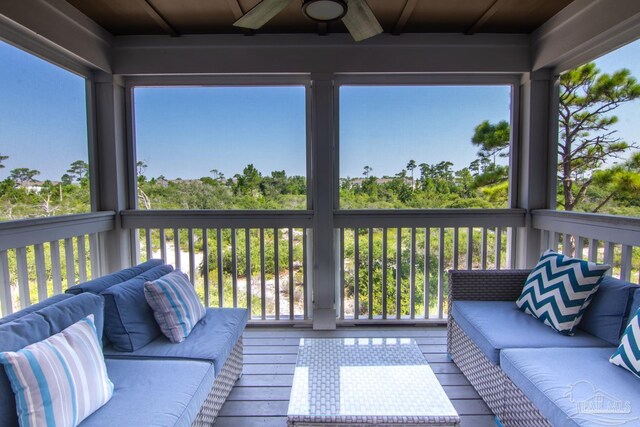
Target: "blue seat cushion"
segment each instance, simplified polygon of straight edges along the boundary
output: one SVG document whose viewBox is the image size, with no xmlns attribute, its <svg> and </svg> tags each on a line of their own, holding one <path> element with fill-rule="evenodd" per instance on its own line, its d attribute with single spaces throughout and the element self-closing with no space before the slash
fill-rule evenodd
<svg viewBox="0 0 640 427">
<path fill-rule="evenodd" d="M 153 268 L 163 264 L 163 261 L 158 259 L 152 259 L 136 266 L 121 270 L 117 272 L 88 281 L 71 287 L 66 290 L 66 292 L 71 294 L 90 293 L 98 294 L 110 287 L 119 283 L 121 283 L 141 274 Z"/>
<path fill-rule="evenodd" d="M 124 282 L 110 287 L 100 294 L 105 298 L 105 333 L 111 343 L 116 350 L 129 352 L 137 350 L 150 342 L 161 334 L 160 330 L 155 320 L 152 309 L 147 302 L 144 295 L 144 286 L 145 282 L 154 280 L 174 270 L 170 265 L 160 265 Z"/>
<path fill-rule="evenodd" d="M 585 311 L 579 326 L 579 328 L 587 332 L 608 342 L 612 345 L 617 346 L 628 319 L 628 312 L 634 292 L 638 290 L 638 285 L 627 282 L 608 276 L 603 279 L 597 292 L 595 293 L 591 302 Z"/>
<path fill-rule="evenodd" d="M 99 340 L 102 338 L 104 319 L 104 299 L 100 296 L 88 293 L 74 296 L 43 308 L 36 312 L 48 322 L 51 328 L 51 334 L 55 334 L 72 325 L 90 314 L 94 314 L 94 322 Z"/>
<path fill-rule="evenodd" d="M 80 426 L 89 427 L 117 426 L 121 427 L 158 426 L 191 426 L 214 383 L 214 370 L 211 363 L 195 361 L 155 360 L 144 360 L 119 359 L 115 360 L 106 360 L 108 374 L 115 387 L 112 399 L 82 422 Z"/>
<path fill-rule="evenodd" d="M 21 310 L 1 318 L 0 319 L 0 325 L 6 323 L 10 322 L 31 313 L 58 302 L 72 297 L 72 295 L 66 294 L 58 294 L 39 302 Z"/>
<path fill-rule="evenodd" d="M 9 351 L 17 351 L 29 345 L 43 340 L 47 338 L 51 335 L 51 328 L 44 318 L 35 313 L 31 313 L 14 320 L 0 325 L 0 352 Z M 7 427 L 13 427 L 18 426 L 18 421 L 15 397 L 5 370 L 3 366 L 0 366 L 0 426 Z"/>
<path fill-rule="evenodd" d="M 520 311 L 514 302 L 504 301 L 454 301 L 452 308 L 452 316 L 461 328 L 482 351 L 491 363 L 498 365 L 500 360 L 499 354 L 502 349 L 511 348 L 571 347 L 611 347 L 610 343 L 578 329 L 574 336 L 568 336 L 560 334 L 537 319 Z"/>
<path fill-rule="evenodd" d="M 111 346 L 104 349 L 105 357 L 117 357 L 187 359 L 192 359 L 213 362 L 216 374 L 218 375 L 238 339 L 242 334 L 248 319 L 248 310 L 238 308 L 210 308 L 206 310 L 205 317 L 199 321 L 185 340 L 178 344 L 171 343 L 163 334 L 143 347 L 131 353 L 125 353 L 117 351 Z"/>
<path fill-rule="evenodd" d="M 501 352 L 501 368 L 514 384 L 519 387 L 529 399 L 550 422 L 554 427 L 610 425 L 637 425 L 640 415 L 640 382 L 633 374 L 610 363 L 609 358 L 616 348 L 558 348 L 536 349 L 509 349 Z"/>
</svg>

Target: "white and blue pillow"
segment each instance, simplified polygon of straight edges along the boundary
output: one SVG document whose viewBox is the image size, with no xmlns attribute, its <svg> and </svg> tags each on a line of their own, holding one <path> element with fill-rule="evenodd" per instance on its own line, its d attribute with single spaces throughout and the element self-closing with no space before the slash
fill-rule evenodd
<svg viewBox="0 0 640 427">
<path fill-rule="evenodd" d="M 614 364 L 622 367 L 628 370 L 638 377 L 640 378 L 640 310 L 639 308 L 635 315 L 629 323 L 621 339 L 619 347 L 610 358 L 610 362 Z"/>
<path fill-rule="evenodd" d="M 187 275 L 180 271 L 176 270 L 153 281 L 146 282 L 144 288 L 145 297 L 152 310 L 157 323 L 161 331 L 171 342 L 176 343 L 182 342 L 189 334 L 198 321 L 205 316 L 205 309 Z"/>
<path fill-rule="evenodd" d="M 527 278 L 522 293 L 515 303 L 520 310 L 537 318 L 560 333 L 567 335 L 573 335 L 585 310 L 598 288 L 602 278 L 610 266 L 572 258 L 547 249 Z"/>
<path fill-rule="evenodd" d="M 20 426 L 56 426 L 76 426 L 111 399 L 113 392 L 113 385 L 108 377 L 101 346 L 98 339 L 92 314 L 45 340 L 27 346 L 19 351 L 0 353 L 0 362 L 4 367 L 16 398 L 16 405 Z"/>
</svg>

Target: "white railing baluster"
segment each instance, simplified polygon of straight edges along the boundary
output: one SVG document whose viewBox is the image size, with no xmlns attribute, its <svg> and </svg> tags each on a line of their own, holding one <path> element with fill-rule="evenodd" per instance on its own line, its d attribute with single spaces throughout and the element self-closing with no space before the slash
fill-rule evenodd
<svg viewBox="0 0 640 427">
<path fill-rule="evenodd" d="M 516 249 L 517 251 L 516 238 L 516 231 L 514 227 L 507 227 L 507 240 L 508 244 L 507 248 L 507 252 L 508 260 L 507 258 L 508 265 L 510 269 L 515 269 L 516 262 L 517 256 Z"/>
<path fill-rule="evenodd" d="M 38 294 L 38 301 L 43 301 L 48 297 L 47 286 L 47 279 L 45 259 L 44 248 L 43 244 L 35 244 L 34 247 L 34 253 L 36 272 L 36 278 Z"/>
<path fill-rule="evenodd" d="M 246 269 L 245 273 L 246 295 L 246 307 L 249 313 L 249 319 L 253 318 L 252 313 L 252 267 L 251 260 L 250 229 L 245 227 L 245 255 Z"/>
<path fill-rule="evenodd" d="M 308 237 L 307 231 L 304 227 L 301 230 L 302 235 L 303 255 L 302 267 L 303 271 L 303 283 L 302 287 L 303 297 L 303 319 L 308 320 L 309 318 L 309 292 L 308 288 L 309 284 L 308 273 L 308 268 L 307 266 L 311 263 L 309 258 L 307 237 Z"/>
<path fill-rule="evenodd" d="M 279 254 L 279 248 L 280 234 L 278 228 L 273 228 L 274 242 L 274 287 L 275 303 L 275 319 L 278 320 L 280 319 L 280 277 Z"/>
<path fill-rule="evenodd" d="M 382 284 L 382 319 L 387 319 L 387 261 L 387 228 L 382 228 Z"/>
<path fill-rule="evenodd" d="M 445 228 L 440 226 L 439 231 L 439 249 L 438 272 L 438 318 L 442 320 L 443 316 L 444 286 L 445 280 L 445 271 L 444 273 L 445 265 L 445 249 L 444 245 L 445 237 Z"/>
<path fill-rule="evenodd" d="M 75 284 L 75 273 L 73 243 L 72 238 L 65 238 L 64 241 L 65 263 L 66 267 L 66 277 L 67 289 Z"/>
<path fill-rule="evenodd" d="M 416 248 L 416 229 L 411 227 L 410 259 L 409 261 L 410 273 L 410 289 L 409 293 L 410 303 L 410 318 L 415 320 L 415 299 L 416 285 L 415 281 L 416 277 L 416 270 L 415 266 L 416 262 L 415 258 Z"/>
<path fill-rule="evenodd" d="M 237 252 L 236 231 L 233 227 L 231 230 L 231 245 L 232 267 L 232 287 L 233 307 L 238 307 L 238 280 L 237 257 Z"/>
<path fill-rule="evenodd" d="M 94 233 L 89 235 L 89 251 L 91 274 L 91 278 L 95 279 L 101 276 L 101 270 L 99 254 L 98 233 Z"/>
<path fill-rule="evenodd" d="M 359 301 L 359 264 L 360 260 L 359 253 L 359 229 L 354 227 L 354 319 L 359 319 L 360 304 Z"/>
<path fill-rule="evenodd" d="M 368 281 L 367 285 L 368 289 L 368 318 L 373 320 L 373 264 L 374 260 L 373 241 L 373 228 L 368 228 L 368 264 L 367 268 L 368 276 Z"/>
<path fill-rule="evenodd" d="M 604 245 L 604 263 L 612 266 L 612 268 L 607 271 L 606 275 L 612 276 L 610 275 L 612 275 L 615 244 L 612 242 L 605 242 Z"/>
<path fill-rule="evenodd" d="M 26 248 L 24 247 L 15 249 L 16 262 L 17 266 L 18 290 L 19 290 L 20 306 L 23 309 L 31 305 L 30 292 L 29 288 L 28 267 L 26 252 Z"/>
<path fill-rule="evenodd" d="M 481 242 L 481 267 L 483 270 L 487 268 L 487 249 L 488 245 L 487 232 L 487 227 L 483 227 L 482 229 Z"/>
<path fill-rule="evenodd" d="M 180 238 L 179 229 L 175 228 L 173 230 L 174 256 L 175 264 L 175 269 L 180 270 L 181 268 L 181 257 Z"/>
<path fill-rule="evenodd" d="M 395 310 L 396 314 L 396 319 L 401 319 L 401 302 L 402 296 L 401 292 L 402 282 L 402 229 L 398 226 L 396 236 L 396 306 Z"/>
<path fill-rule="evenodd" d="M 294 278 L 293 267 L 294 263 L 293 256 L 293 229 L 288 227 L 288 248 L 289 286 L 289 319 L 293 320 L 295 315 L 294 308 Z"/>
<path fill-rule="evenodd" d="M 467 234 L 467 270 L 472 270 L 473 266 L 473 227 L 468 227 Z"/>
<path fill-rule="evenodd" d="M 218 305 L 221 309 L 224 305 L 224 280 L 223 271 L 224 267 L 223 262 L 223 244 L 222 229 L 217 227 L 216 232 L 217 256 L 217 271 L 218 275 L 217 279 L 218 283 Z"/>
<path fill-rule="evenodd" d="M 161 257 L 164 263 L 167 263 L 167 257 L 166 238 L 165 229 L 160 227 L 159 231 L 160 249 L 161 253 Z"/>
<path fill-rule="evenodd" d="M 553 251 L 558 252 L 559 246 L 559 241 L 560 237 L 559 233 L 554 232 L 550 232 L 550 247 Z"/>
<path fill-rule="evenodd" d="M 78 260 L 78 264 L 79 278 L 80 283 L 87 281 L 87 272 L 86 257 L 86 253 L 85 236 L 83 235 L 77 237 Z"/>
<path fill-rule="evenodd" d="M 203 283 L 204 301 L 205 307 L 211 307 L 210 294 L 210 280 L 209 273 L 210 269 L 209 260 L 209 244 L 208 229 L 206 228 L 201 229 L 202 235 L 203 261 L 203 269 L 202 273 L 203 279 Z"/>
<path fill-rule="evenodd" d="M 501 267 L 502 242 L 502 240 L 501 242 L 502 236 L 502 232 L 501 227 L 497 226 L 495 232 L 495 269 L 500 271 Z"/>
<path fill-rule="evenodd" d="M 628 245 L 622 245 L 621 254 L 621 264 L 620 277 L 622 280 L 629 281 L 631 276 L 632 264 L 632 247 Z"/>
<path fill-rule="evenodd" d="M 59 241 L 50 241 L 51 270 L 53 285 L 54 294 L 58 294 L 62 292 L 61 258 L 60 255 Z"/>
<path fill-rule="evenodd" d="M 261 319 L 264 320 L 266 319 L 266 283 L 265 260 L 265 243 L 264 228 L 261 227 L 259 230 L 259 236 L 260 258 L 260 280 L 261 286 L 260 290 L 261 300 Z"/>
<path fill-rule="evenodd" d="M 567 256 L 571 256 L 571 237 L 568 233 L 563 233 L 562 236 L 562 254 Z"/>
<path fill-rule="evenodd" d="M 575 236 L 576 247 L 575 250 L 575 258 L 582 259 L 584 256 L 584 247 L 585 241 L 584 237 L 580 236 Z"/>
<path fill-rule="evenodd" d="M 194 232 L 192 228 L 188 228 L 188 246 L 189 268 L 189 275 L 195 287 L 197 283 L 195 271 L 195 261 L 194 238 Z"/>
<path fill-rule="evenodd" d="M 425 236 L 424 261 L 424 277 L 423 281 L 424 305 L 424 318 L 429 320 L 430 314 L 430 249 L 430 245 L 431 235 L 430 228 L 424 228 Z"/>
<path fill-rule="evenodd" d="M 454 230 L 453 239 L 453 269 L 458 269 L 459 257 L 459 229 L 458 227 L 454 227 L 453 232 Z"/>
<path fill-rule="evenodd" d="M 145 232 L 145 239 L 146 259 L 147 261 L 153 258 L 152 234 L 152 229 L 146 227 Z"/>
<path fill-rule="evenodd" d="M 13 313 L 13 304 L 11 290 L 8 257 L 7 251 L 3 250 L 0 250 L 0 297 L 1 313 L 3 317 Z"/>
<path fill-rule="evenodd" d="M 344 251 L 345 231 L 342 227 L 339 232 L 339 279 L 340 283 L 339 288 L 340 299 L 339 318 L 344 320 L 345 316 L 345 275 L 344 271 L 345 269 L 344 264 L 345 260 Z"/>
<path fill-rule="evenodd" d="M 588 260 L 591 262 L 597 262 L 598 259 L 599 241 L 595 239 L 589 239 L 589 249 Z"/>
</svg>

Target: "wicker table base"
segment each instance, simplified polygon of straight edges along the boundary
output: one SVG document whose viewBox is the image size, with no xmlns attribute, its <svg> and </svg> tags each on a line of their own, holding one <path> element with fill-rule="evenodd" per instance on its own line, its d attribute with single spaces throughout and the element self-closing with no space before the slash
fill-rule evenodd
<svg viewBox="0 0 640 427">
<path fill-rule="evenodd" d="M 288 427 L 314 426 L 352 427 L 367 426 L 459 426 L 459 417 L 418 347 L 413 339 L 369 338 L 345 339 L 301 339 L 288 412 Z"/>
</svg>

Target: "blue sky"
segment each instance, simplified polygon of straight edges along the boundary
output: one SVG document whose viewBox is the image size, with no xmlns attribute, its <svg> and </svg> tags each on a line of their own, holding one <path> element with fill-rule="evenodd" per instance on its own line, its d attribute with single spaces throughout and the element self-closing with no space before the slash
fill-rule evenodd
<svg viewBox="0 0 640 427">
<path fill-rule="evenodd" d="M 303 87 L 241 88 L 192 88 L 142 88 L 136 90 L 136 131 L 139 159 L 148 163 L 147 176 L 164 175 L 168 178 L 195 178 L 208 175 L 210 169 L 218 169 L 228 177 L 240 172 L 245 165 L 252 162 L 263 173 L 284 169 L 290 174 L 305 174 L 305 92 Z M 462 87 L 441 86 L 427 87 L 364 87 L 350 86 L 341 88 L 340 138 L 341 142 L 340 176 L 361 176 L 363 166 L 370 165 L 377 176 L 396 174 L 410 159 L 431 164 L 444 160 L 452 161 L 456 168 L 466 167 L 475 157 L 476 149 L 470 142 L 474 127 L 484 119 L 494 122 L 509 119 L 509 88 L 492 86 Z M 0 154 L 10 156 L 0 174 L 0 179 L 4 179 L 12 168 L 27 167 L 41 171 L 40 179 L 59 179 L 73 160 L 88 159 L 84 79 L 1 42 L 0 43 Z M 610 72 L 625 66 L 640 78 L 640 42 L 635 42 L 596 61 L 601 71 Z M 640 142 L 640 126 L 636 125 L 640 112 L 640 100 L 615 110 L 621 121 L 615 126 L 626 140 Z"/>
</svg>

